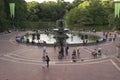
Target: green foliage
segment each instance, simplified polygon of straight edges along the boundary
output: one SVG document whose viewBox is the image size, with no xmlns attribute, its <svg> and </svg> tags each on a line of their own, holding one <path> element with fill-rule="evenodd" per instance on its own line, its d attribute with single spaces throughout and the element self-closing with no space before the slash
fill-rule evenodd
<svg viewBox="0 0 120 80">
<path fill-rule="evenodd" d="M 95 25 L 99 25 L 106 24 L 103 22 L 107 21 L 105 17 L 107 16 L 105 13 L 105 12 L 104 8 L 103 8 L 101 3 L 97 1 L 92 1 L 91 3 L 90 1 L 90 6 L 88 7 L 88 11 L 92 19 L 92 23 L 90 24 Z"/>
<path fill-rule="evenodd" d="M 38 21 L 40 22 L 35 22 L 31 21 L 33 22 L 27 21 L 24 22 L 24 23 L 26 27 L 26 29 L 32 29 L 30 30 L 41 29 L 46 29 L 50 28 L 50 29 L 54 28 L 56 24 L 54 23 L 56 22 L 47 22 L 43 21 L 45 22 Z"/>
<path fill-rule="evenodd" d="M 58 6 L 56 2 L 43 2 L 45 3 L 41 3 L 40 6 L 40 10 L 38 16 L 39 14 L 39 19 L 48 21 L 52 20 L 55 21 L 58 17 L 58 13 L 59 13 L 61 8 L 60 8 L 59 4 Z"/>
<path fill-rule="evenodd" d="M 57 0 L 57 2 L 49 1 L 41 3 L 36 2 L 34 1 L 26 3 L 25 0 L 0 0 L 0 31 L 4 31 L 13 28 L 12 24 L 12 20 L 10 16 L 10 11 L 9 4 L 10 2 L 14 2 L 15 4 L 15 16 L 14 21 L 13 19 L 16 28 L 38 29 L 42 29 L 51 28 L 55 27 L 55 21 L 62 18 L 65 18 L 68 26 L 69 27 L 73 29 L 73 28 L 80 29 L 90 29 L 94 28 L 97 30 L 108 29 L 112 29 L 113 27 L 118 28 L 120 28 L 120 18 L 114 18 L 114 0 L 105 1 L 99 0 L 74 0 L 73 3 L 66 2 L 63 0 Z M 102 27 L 99 27 L 100 26 Z M 103 27 L 104 26 L 106 27 Z"/>
<path fill-rule="evenodd" d="M 69 26 L 83 26 L 84 24 L 88 24 L 91 19 L 86 17 L 89 17 L 89 12 L 88 14 L 87 6 L 89 6 L 89 2 L 87 1 L 84 2 L 77 7 L 76 7 L 72 9 L 71 10 L 71 11 L 66 14 L 65 18 Z M 83 5 L 84 5 L 84 6 L 83 7 Z"/>
<path fill-rule="evenodd" d="M 2 0 L 0 0 L 0 15 L 3 15 L 1 16 L 0 17 L 0 32 L 4 31 L 3 30 L 3 20 L 5 16 L 4 15 L 5 11 L 4 13 L 4 5 L 3 7 L 4 4 Z"/>
<path fill-rule="evenodd" d="M 75 24 L 76 23 L 76 19 L 79 17 L 76 16 L 78 11 L 77 8 L 72 9 L 66 16 L 65 15 L 66 20 L 69 25 L 69 26 Z M 74 19 L 73 20 L 73 18 L 74 18 Z"/>
<path fill-rule="evenodd" d="M 61 1 L 57 2 L 50 1 L 41 3 L 36 2 L 32 1 L 34 2 L 29 2 L 27 5 L 28 15 L 27 19 L 31 21 L 40 21 L 38 20 L 47 21 L 52 21 L 50 20 L 54 21 L 59 20 L 57 19 L 63 18 L 64 15 L 66 11 L 69 11 L 72 7 L 70 3 L 68 2 Z"/>
<path fill-rule="evenodd" d="M 24 20 L 25 22 L 26 18 L 26 14 L 27 10 L 26 3 L 24 0 L 0 0 L 0 31 L 3 31 L 13 28 L 12 24 L 13 26 L 12 22 L 13 23 L 12 21 L 14 21 L 15 28 L 16 27 L 17 28 L 21 28 L 25 27 L 23 23 Z M 10 16 L 10 12 L 9 3 L 12 3 L 10 2 L 15 3 L 15 16 L 14 20 L 13 20 Z"/>
<path fill-rule="evenodd" d="M 84 9 L 91 4 L 90 3 L 89 1 L 84 1 L 83 3 L 78 5 L 79 10 L 80 9 Z"/>
<path fill-rule="evenodd" d="M 78 6 L 72 9 L 65 15 L 65 20 L 66 18 L 67 23 L 69 26 L 70 27 L 74 27 L 72 26 L 79 28 L 79 30 L 82 26 L 86 27 L 84 26 L 92 26 L 90 27 L 100 25 L 102 26 L 109 25 L 107 26 L 111 28 L 111 26 L 114 27 L 116 23 L 119 28 L 120 25 L 118 23 L 120 22 L 119 19 L 115 19 L 117 20 L 115 21 L 113 13 L 114 11 L 114 4 L 113 0 L 106 1 L 96 0 L 86 0 L 82 2 L 78 5 Z M 78 0 L 74 0 L 76 1 Z M 116 22 L 117 21 L 119 22 Z"/>
<path fill-rule="evenodd" d="M 83 0 L 74 0 L 73 3 L 74 8 L 75 7 L 79 5 L 79 4 L 83 2 Z"/>
<path fill-rule="evenodd" d="M 10 26 L 10 21 L 6 19 L 9 18 L 7 16 L 8 14 L 6 12 L 6 7 L 8 7 L 4 5 L 6 5 L 5 2 L 6 1 L 8 0 L 0 0 L 0 32 L 2 32 L 6 30 L 8 30 L 8 29 Z"/>
<path fill-rule="evenodd" d="M 28 2 L 27 4 L 27 8 L 28 14 L 27 15 L 27 19 L 31 21 L 38 21 L 39 19 L 37 14 L 39 11 L 38 7 L 39 9 L 39 3 L 34 1 L 32 2 Z"/>
</svg>

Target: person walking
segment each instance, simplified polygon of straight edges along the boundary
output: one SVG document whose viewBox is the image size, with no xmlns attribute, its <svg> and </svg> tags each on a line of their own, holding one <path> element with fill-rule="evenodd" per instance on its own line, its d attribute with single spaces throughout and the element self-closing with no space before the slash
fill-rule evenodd
<svg viewBox="0 0 120 80">
<path fill-rule="evenodd" d="M 46 63 L 45 56 L 43 54 L 42 61 L 42 68 L 45 68 Z"/>
<path fill-rule="evenodd" d="M 54 43 L 54 51 L 56 51 L 56 43 Z"/>
<path fill-rule="evenodd" d="M 44 46 L 43 49 L 43 55 L 47 54 L 46 53 L 46 46 Z"/>
<path fill-rule="evenodd" d="M 69 49 L 68 44 L 65 48 L 66 56 L 68 56 L 68 51 Z"/>
<path fill-rule="evenodd" d="M 80 48 L 78 46 L 77 51 L 77 57 L 79 60 L 80 56 Z"/>
<path fill-rule="evenodd" d="M 76 62 L 76 50 L 74 48 L 72 55 L 72 61 L 75 62 Z"/>
<path fill-rule="evenodd" d="M 49 62 L 50 60 L 48 55 L 46 55 L 46 56 L 47 68 L 49 68 Z"/>
<path fill-rule="evenodd" d="M 76 55 L 76 50 L 74 48 L 73 53 L 73 55 L 77 56 Z"/>
</svg>

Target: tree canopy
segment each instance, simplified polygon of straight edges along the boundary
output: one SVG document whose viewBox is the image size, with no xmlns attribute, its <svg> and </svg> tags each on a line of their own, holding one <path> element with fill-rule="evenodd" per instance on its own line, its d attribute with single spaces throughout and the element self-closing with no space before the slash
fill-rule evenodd
<svg viewBox="0 0 120 80">
<path fill-rule="evenodd" d="M 63 2 L 65 1 L 59 2 L 61 1 L 56 2 L 51 1 L 47 2 L 40 3 L 36 2 L 28 2 L 27 6 L 28 14 L 28 20 L 35 21 L 43 20 L 52 21 L 56 21 L 58 19 L 63 17 L 66 11 L 66 10 L 70 10 L 70 6 L 71 7 L 69 2 Z"/>
<path fill-rule="evenodd" d="M 23 22 L 26 20 L 26 16 L 27 10 L 26 11 L 27 7 L 25 6 L 27 6 L 26 2 L 23 0 L 0 0 L 0 8 L 1 6 L 0 11 L 0 30 L 2 31 L 13 28 L 11 24 L 12 24 L 12 21 L 10 15 L 10 10 L 9 3 L 15 3 L 15 15 L 14 22 L 15 22 L 14 26 L 18 28 L 22 28 L 25 27 Z"/>
<path fill-rule="evenodd" d="M 119 21 L 120 23 L 120 19 L 118 18 L 117 20 L 114 16 L 114 0 L 105 1 L 101 0 L 85 0 L 82 2 L 77 6 L 73 8 L 65 15 L 65 19 L 67 20 L 67 24 L 70 26 L 74 26 L 75 28 L 75 26 L 80 28 L 82 26 L 96 26 L 98 25 L 105 26 L 107 25 L 108 27 L 119 28 L 120 26 Z"/>
<path fill-rule="evenodd" d="M 99 25 L 103 26 L 105 25 L 115 27 L 115 26 L 119 28 L 120 26 L 120 19 L 118 18 L 114 18 L 114 0 L 102 1 L 104 0 L 74 0 L 71 4 L 70 2 L 66 2 L 63 0 L 57 0 L 57 2 L 51 1 L 46 1 L 41 3 L 33 1 L 31 2 L 25 2 L 25 0 L 0 0 L 0 31 L 3 31 L 7 29 L 12 28 L 11 21 L 9 4 L 10 2 L 14 2 L 15 4 L 15 13 L 14 24 L 16 28 L 30 28 L 39 29 L 45 27 L 45 28 L 54 27 L 56 20 L 63 18 L 66 20 L 68 26 L 71 27 L 76 27 L 80 28 L 82 26 L 95 26 Z"/>
</svg>

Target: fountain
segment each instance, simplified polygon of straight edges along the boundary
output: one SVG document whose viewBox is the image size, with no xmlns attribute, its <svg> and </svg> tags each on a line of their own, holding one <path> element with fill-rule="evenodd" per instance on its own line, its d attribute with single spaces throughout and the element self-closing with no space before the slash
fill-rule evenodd
<svg viewBox="0 0 120 80">
<path fill-rule="evenodd" d="M 60 57 L 57 57 L 61 59 L 63 56 L 64 58 L 64 45 L 66 44 L 66 40 L 68 37 L 69 36 L 65 34 L 70 30 L 66 29 L 65 28 L 65 20 L 61 19 L 60 19 L 58 20 L 57 21 L 57 27 L 59 28 L 55 29 L 54 30 L 55 33 L 54 38 L 56 39 L 56 43 L 53 45 L 56 45 L 60 47 L 59 56 Z"/>
<path fill-rule="evenodd" d="M 57 46 L 59 51 L 58 50 L 59 55 L 58 53 L 58 58 L 61 59 L 64 57 L 64 46 L 79 46 L 83 45 L 81 46 L 86 46 L 86 44 L 88 45 L 97 44 L 103 42 L 104 42 L 103 38 L 98 36 L 97 37 L 94 35 L 87 34 L 85 33 L 81 33 L 78 31 L 73 32 L 66 28 L 65 27 L 65 21 L 64 19 L 60 19 L 56 21 L 57 25 L 57 28 L 56 28 L 51 31 L 40 31 L 42 30 L 34 31 L 30 31 L 25 34 L 26 35 L 18 36 L 16 37 L 16 41 L 19 43 L 32 44 L 30 45 L 45 46 L 43 45 L 50 46 Z M 91 40 L 90 41 L 90 36 L 92 36 L 91 39 Z M 94 42 L 92 39 L 95 39 Z"/>
<path fill-rule="evenodd" d="M 25 35 L 19 36 L 16 37 L 16 41 L 20 43 L 35 45 L 40 46 L 46 45 L 47 46 L 51 46 L 55 45 L 59 47 L 60 47 L 60 51 L 62 51 L 64 45 L 65 47 L 66 43 L 68 46 L 81 46 L 83 45 L 84 47 L 83 42 L 86 43 L 88 44 L 86 45 L 90 45 L 95 44 L 99 42 L 99 43 L 104 42 L 102 37 L 94 35 L 91 35 L 86 33 L 82 33 L 78 31 L 70 31 L 69 29 L 65 28 L 65 21 L 64 19 L 60 19 L 56 21 L 57 27 L 58 28 L 53 29 L 50 31 L 44 31 L 40 30 L 34 31 L 27 31 L 27 33 Z"/>
</svg>

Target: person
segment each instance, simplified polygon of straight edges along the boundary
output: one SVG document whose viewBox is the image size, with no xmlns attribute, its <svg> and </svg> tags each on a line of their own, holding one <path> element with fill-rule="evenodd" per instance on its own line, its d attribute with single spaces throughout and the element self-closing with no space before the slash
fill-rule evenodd
<svg viewBox="0 0 120 80">
<path fill-rule="evenodd" d="M 96 41 L 96 44 L 100 43 L 99 42 L 98 38 Z"/>
<path fill-rule="evenodd" d="M 54 49 L 56 52 L 56 43 L 54 43 Z"/>
<path fill-rule="evenodd" d="M 46 55 L 46 56 L 47 68 L 49 68 L 49 62 L 50 60 L 48 55 Z"/>
<path fill-rule="evenodd" d="M 108 37 L 108 31 L 105 35 L 107 41 Z"/>
<path fill-rule="evenodd" d="M 116 34 L 113 34 L 113 42 L 114 42 L 116 38 Z"/>
<path fill-rule="evenodd" d="M 91 54 L 92 54 L 94 58 L 97 58 L 97 54 L 96 49 L 94 49 Z"/>
<path fill-rule="evenodd" d="M 81 48 L 77 48 L 77 57 L 80 58 L 80 52 L 79 49 Z"/>
<path fill-rule="evenodd" d="M 72 55 L 72 61 L 75 62 L 76 62 L 76 57 L 73 53 Z"/>
<path fill-rule="evenodd" d="M 58 47 L 58 59 L 62 59 L 61 49 L 62 48 Z"/>
<path fill-rule="evenodd" d="M 83 40 L 83 46 L 85 46 L 86 42 L 85 44 L 85 40 Z"/>
<path fill-rule="evenodd" d="M 64 56 L 64 49 L 65 48 L 61 47 L 61 51 L 60 52 L 62 56 L 63 59 Z"/>
<path fill-rule="evenodd" d="M 87 45 L 88 41 L 87 39 L 85 42 L 85 45 Z"/>
<path fill-rule="evenodd" d="M 43 49 L 43 55 L 47 54 L 46 53 L 46 46 L 44 46 Z"/>
<path fill-rule="evenodd" d="M 112 33 L 111 32 L 107 33 L 109 34 L 109 41 L 112 41 Z"/>
<path fill-rule="evenodd" d="M 73 34 L 71 34 L 71 41 L 73 41 Z"/>
<path fill-rule="evenodd" d="M 76 50 L 74 48 L 72 55 L 72 61 L 75 62 L 76 62 Z"/>
<path fill-rule="evenodd" d="M 42 67 L 45 68 L 46 63 L 45 56 L 43 54 L 42 61 Z"/>
<path fill-rule="evenodd" d="M 69 49 L 68 44 L 65 48 L 66 56 L 68 56 L 68 51 Z"/>
<path fill-rule="evenodd" d="M 74 48 L 73 53 L 73 55 L 77 56 L 76 55 L 76 50 Z"/>
<path fill-rule="evenodd" d="M 101 56 L 101 48 L 98 48 L 98 56 Z"/>
</svg>

